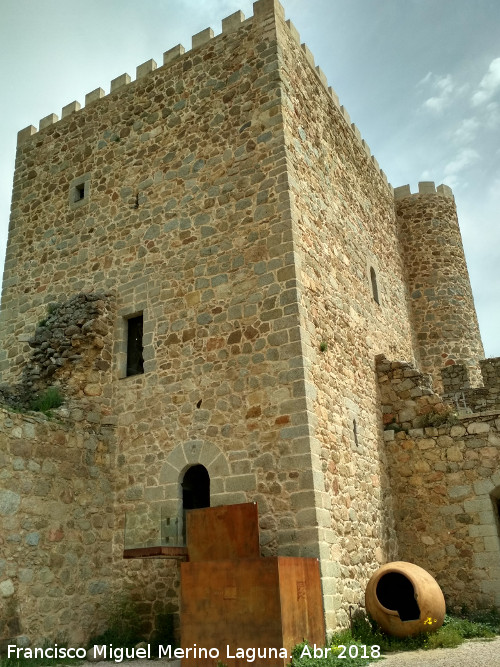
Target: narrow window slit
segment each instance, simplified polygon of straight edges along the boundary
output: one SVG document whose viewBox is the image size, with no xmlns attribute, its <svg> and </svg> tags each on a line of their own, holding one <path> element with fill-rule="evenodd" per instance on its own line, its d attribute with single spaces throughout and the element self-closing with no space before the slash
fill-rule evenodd
<svg viewBox="0 0 500 667">
<path fill-rule="evenodd" d="M 373 267 L 371 267 L 370 270 L 370 275 L 372 291 L 373 298 L 377 304 L 380 304 L 376 273 Z"/>
<path fill-rule="evenodd" d="M 143 346 L 143 314 L 127 319 L 127 362 L 126 375 L 131 376 L 144 373 Z"/>
</svg>

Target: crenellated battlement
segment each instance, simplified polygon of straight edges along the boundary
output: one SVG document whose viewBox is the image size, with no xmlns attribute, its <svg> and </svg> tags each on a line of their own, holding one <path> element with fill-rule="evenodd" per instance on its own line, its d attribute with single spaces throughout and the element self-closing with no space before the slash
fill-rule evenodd
<svg viewBox="0 0 500 667">
<path fill-rule="evenodd" d="M 127 86 L 132 85 L 152 74 L 155 70 L 170 66 L 180 58 L 186 57 L 194 51 L 213 40 L 235 31 L 255 20 L 261 21 L 271 13 L 284 18 L 284 9 L 278 0 L 258 0 L 253 4 L 254 12 L 253 16 L 246 19 L 244 13 L 239 10 L 221 20 L 222 32 L 216 35 L 210 26 L 192 36 L 191 49 L 187 50 L 182 44 L 178 44 L 163 53 L 163 66 L 159 68 L 155 60 L 151 59 L 137 66 L 135 80 L 126 72 L 111 80 L 108 94 L 101 86 L 95 89 L 85 95 L 85 102 L 84 107 L 76 100 L 64 106 L 61 111 L 61 117 L 54 113 L 49 114 L 40 120 L 37 128 L 31 124 L 18 132 L 17 141 L 18 146 L 30 140 L 33 136 L 58 123 L 75 113 L 81 112 L 90 105 L 102 99 L 113 95 Z M 351 122 L 350 116 L 344 106 L 340 104 L 338 96 L 332 87 L 328 85 L 327 77 L 320 66 L 316 65 L 313 54 L 305 43 L 301 43 L 300 34 L 289 18 L 285 23 L 293 39 L 300 47 L 307 61 L 326 91 L 369 160 L 385 182 L 392 189 L 384 172 L 362 136 L 357 126 Z"/>
<path fill-rule="evenodd" d="M 411 190 L 410 185 L 405 185 L 394 188 L 394 198 L 397 200 L 413 196 L 435 194 L 454 199 L 452 190 L 449 186 L 442 184 L 436 187 L 434 181 L 424 181 L 418 183 L 418 193 L 412 193 Z"/>
<path fill-rule="evenodd" d="M 500 357 L 484 359 L 479 361 L 480 371 L 483 383 L 483 387 L 470 387 L 474 378 L 470 377 L 469 368 L 462 364 L 454 364 L 442 368 L 441 373 L 444 391 L 443 395 L 448 401 L 453 402 L 460 411 L 477 413 L 487 411 L 498 411 L 500 407 Z"/>
</svg>

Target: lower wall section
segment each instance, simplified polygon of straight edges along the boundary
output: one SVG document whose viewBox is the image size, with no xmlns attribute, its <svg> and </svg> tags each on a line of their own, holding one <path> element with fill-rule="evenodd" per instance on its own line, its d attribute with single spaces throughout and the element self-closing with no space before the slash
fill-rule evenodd
<svg viewBox="0 0 500 667">
<path fill-rule="evenodd" d="M 113 589 L 112 546 L 113 525 L 112 492 L 110 477 L 110 445 L 113 437 L 109 429 L 64 423 L 33 414 L 18 414 L 0 408 L 0 644 L 15 637 L 26 635 L 32 643 L 39 644 L 46 638 L 81 645 L 95 631 L 101 628 L 105 618 L 104 603 Z"/>
<path fill-rule="evenodd" d="M 481 413 L 458 418 L 430 387 L 429 376 L 423 375 L 408 363 L 383 361 L 377 365 L 386 427 L 385 436 L 391 479 L 396 499 L 396 518 L 400 558 L 417 564 L 429 571 L 438 581 L 451 607 L 464 605 L 486 607 L 500 604 L 500 521 L 499 514 L 500 492 L 500 415 L 496 413 Z"/>
</svg>

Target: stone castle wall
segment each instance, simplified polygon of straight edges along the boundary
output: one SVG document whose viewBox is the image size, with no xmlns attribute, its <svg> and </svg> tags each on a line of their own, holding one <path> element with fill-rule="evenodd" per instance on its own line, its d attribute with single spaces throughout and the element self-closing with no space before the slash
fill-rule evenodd
<svg viewBox="0 0 500 667">
<path fill-rule="evenodd" d="M 176 564 L 156 561 L 123 561 L 124 514 L 115 512 L 116 464 L 115 416 L 110 413 L 109 400 L 101 374 L 108 372 L 111 358 L 110 328 L 113 300 L 102 294 L 79 294 L 63 303 L 52 303 L 49 314 L 38 326 L 29 342 L 32 349 L 26 360 L 20 385 L 2 387 L 5 401 L 15 408 L 29 408 L 31 400 L 49 387 L 54 388 L 65 398 L 63 406 L 54 410 L 51 418 L 33 412 L 21 414 L 4 409 L 0 410 L 0 566 L 0 645 L 26 640 L 39 645 L 47 638 L 79 645 L 103 630 L 110 617 L 110 603 L 124 595 L 136 600 L 143 622 L 143 632 L 152 633 L 159 614 L 178 610 L 175 601 L 178 576 Z"/>
<path fill-rule="evenodd" d="M 444 389 L 443 398 L 455 406 L 456 410 L 460 412 L 473 412 L 496 411 L 500 410 L 500 358 L 490 358 L 479 361 L 482 381 L 482 386 L 472 387 L 467 366 L 459 364 L 448 366 L 440 370 Z"/>
<path fill-rule="evenodd" d="M 178 516 L 182 505 L 180 482 L 189 464 L 202 463 L 210 473 L 212 505 L 256 500 L 259 504 L 262 554 L 300 554 L 308 551 L 315 526 L 303 497 L 313 478 L 302 457 L 309 449 L 306 405 L 294 276 L 295 257 L 290 226 L 280 80 L 274 2 L 256 2 L 254 17 L 216 38 L 198 41 L 192 51 L 172 57 L 164 66 L 71 114 L 22 139 L 18 151 L 2 310 L 3 380 L 16 381 L 30 351 L 28 341 L 50 302 L 62 301 L 67 295 L 97 289 L 116 295 L 111 368 L 100 371 L 101 400 L 108 405 L 115 422 L 113 564 L 119 569 L 123 553 L 123 523 L 126 512 L 142 512 L 148 504 L 160 504 L 168 515 Z M 144 319 L 144 374 L 125 377 L 126 318 L 141 312 Z M 116 575 L 140 594 L 148 587 L 133 572 L 143 564 L 133 563 Z M 167 597 L 176 601 L 174 572 Z M 157 575 L 153 573 L 148 586 L 154 590 Z M 72 198 L 77 190 L 84 196 L 76 202 Z"/>
<path fill-rule="evenodd" d="M 442 588 L 450 607 L 488 607 L 500 604 L 500 471 L 500 413 L 480 413 L 456 418 L 446 403 L 432 390 L 429 376 L 422 374 L 410 364 L 403 362 L 390 362 L 384 359 L 377 366 L 384 419 L 387 425 L 385 436 L 391 482 L 396 498 L 396 524 L 400 559 L 414 562 L 433 574 Z"/>
<path fill-rule="evenodd" d="M 28 636 L 32 642 L 41 643 L 47 637 L 65 639 L 77 645 L 87 639 L 105 619 L 104 605 L 106 597 L 114 590 L 111 543 L 114 529 L 112 485 L 111 481 L 112 445 L 109 432 L 85 421 L 48 420 L 45 416 L 18 414 L 0 408 L 0 476 L 2 481 L 0 493 L 0 642 L 19 636 Z"/>
<path fill-rule="evenodd" d="M 324 594 L 331 627 L 348 624 L 348 605 L 362 603 L 366 581 L 379 563 L 395 558 L 397 551 L 393 519 L 393 510 L 378 416 L 377 390 L 372 359 L 381 351 L 409 358 L 413 357 L 403 267 L 398 244 L 392 190 L 343 110 L 327 92 L 297 34 L 281 24 L 283 99 L 293 235 L 296 255 L 295 274 L 299 310 L 310 441 L 314 485 L 306 502 L 317 508 L 318 554 L 322 562 Z M 370 271 L 376 272 L 378 304 L 374 297 Z"/>
<path fill-rule="evenodd" d="M 103 590 L 125 591 L 139 600 L 150 631 L 157 612 L 177 609 L 178 571 L 173 561 L 123 561 L 125 515 L 182 517 L 182 477 L 190 465 L 202 463 L 209 471 L 211 505 L 256 501 L 259 507 L 262 555 L 319 556 L 328 628 L 348 623 L 348 606 L 362 601 L 365 582 L 376 565 L 397 556 L 396 524 L 380 423 L 374 357 L 379 352 L 412 360 L 415 350 L 391 186 L 346 113 L 276 0 L 258 0 L 248 21 L 238 12 L 223 21 L 223 33 L 214 39 L 211 29 L 195 35 L 189 53 L 179 46 L 165 52 L 163 68 L 150 61 L 139 67 L 134 83 L 127 74 L 114 80 L 108 96 L 100 88 L 88 95 L 83 111 L 74 103 L 64 108 L 62 121 L 53 115 L 20 133 L 0 322 L 0 372 L 10 386 L 24 382 L 27 361 L 43 373 L 28 374 L 33 386 L 55 383 L 66 391 L 68 402 L 63 438 L 75 451 L 100 437 L 107 451 L 98 475 L 81 470 L 73 482 L 98 493 L 92 485 L 109 484 L 107 524 L 95 538 L 106 542 L 106 560 L 94 564 Z M 67 304 L 72 295 L 104 295 L 95 318 L 61 328 L 62 340 L 39 333 L 41 319 L 57 328 L 62 320 L 47 314 L 49 303 Z M 126 374 L 127 318 L 143 314 L 144 374 Z M 70 579 L 60 589 L 81 613 L 101 614 L 99 601 L 83 585 L 75 594 Z M 19 566 L 4 576 L 6 597 L 24 596 Z M 32 435 L 37 444 L 52 438 L 52 424 L 43 422 Z M 30 636 L 54 637 L 55 629 L 39 627 L 29 615 Z M 85 544 L 86 523 L 71 533 L 71 540 Z M 50 450 L 56 472 L 65 448 Z M 8 476 L 17 464 L 10 453 L 5 466 Z M 83 516 L 100 514 L 88 500 Z M 90 559 L 94 542 L 79 551 Z M 17 508 L 11 530 L 19 530 Z M 86 639 L 92 628 L 79 624 Z M 61 551 L 74 548 L 61 540 Z M 21 520 L 32 521 L 30 508 Z M 48 493 L 60 493 L 56 483 Z"/>
<path fill-rule="evenodd" d="M 409 186 L 403 186 L 394 190 L 397 217 L 410 298 L 413 329 L 416 340 L 415 355 L 419 367 L 425 372 L 433 375 L 436 388 L 442 390 L 440 373 L 441 367 L 455 364 L 464 364 L 469 368 L 472 384 L 477 385 L 480 381 L 478 361 L 484 358 L 484 354 L 462 242 L 453 195 L 449 187 L 441 185 L 436 189 L 433 182 L 419 183 L 419 194 L 411 194 Z"/>
</svg>

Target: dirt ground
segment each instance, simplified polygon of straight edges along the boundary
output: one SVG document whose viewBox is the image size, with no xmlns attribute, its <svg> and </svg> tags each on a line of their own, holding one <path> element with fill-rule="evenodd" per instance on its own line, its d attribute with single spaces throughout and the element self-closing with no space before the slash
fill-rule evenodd
<svg viewBox="0 0 500 667">
<path fill-rule="evenodd" d="M 500 667 L 500 636 L 491 641 L 479 640 L 468 641 L 456 648 L 450 649 L 437 649 L 425 651 L 421 650 L 415 651 L 386 654 L 379 660 L 367 662 L 367 666 L 378 664 L 382 667 Z M 182 667 L 182 662 L 178 660 L 150 660 L 143 659 L 134 661 L 126 661 L 119 663 L 120 667 Z M 85 667 L 117 667 L 118 662 L 102 661 L 97 663 L 89 662 L 83 663 Z M 342 667 L 342 661 L 339 661 L 339 667 Z M 248 663 L 250 667 L 253 663 Z"/>
<path fill-rule="evenodd" d="M 416 651 L 395 653 L 384 656 L 384 660 L 378 661 L 382 667 L 500 667 L 500 636 L 491 641 L 481 640 L 468 641 L 456 648 L 444 649 L 437 649 L 426 651 L 420 650 Z"/>
</svg>

